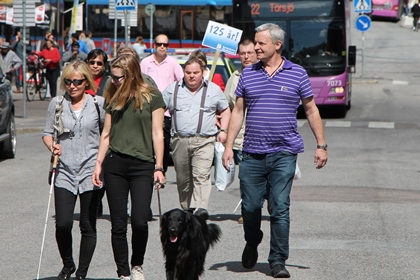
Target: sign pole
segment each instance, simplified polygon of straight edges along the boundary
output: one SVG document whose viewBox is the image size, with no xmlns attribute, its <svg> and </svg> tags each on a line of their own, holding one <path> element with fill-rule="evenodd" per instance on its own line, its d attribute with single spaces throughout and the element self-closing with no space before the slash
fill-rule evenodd
<svg viewBox="0 0 420 280">
<path fill-rule="evenodd" d="M 362 79 L 365 75 L 365 52 L 364 43 L 365 39 L 364 34 L 366 32 L 362 32 Z"/>
</svg>

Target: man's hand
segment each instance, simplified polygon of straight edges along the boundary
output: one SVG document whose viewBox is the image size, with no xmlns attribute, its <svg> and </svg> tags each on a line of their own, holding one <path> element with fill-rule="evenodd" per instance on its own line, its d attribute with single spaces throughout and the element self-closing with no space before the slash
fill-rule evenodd
<svg viewBox="0 0 420 280">
<path fill-rule="evenodd" d="M 226 147 L 224 153 L 222 157 L 222 161 L 224 168 L 228 171 L 230 171 L 230 166 L 234 164 L 234 162 L 233 158 L 234 154 L 232 149 L 228 149 Z"/>
<path fill-rule="evenodd" d="M 316 149 L 315 155 L 314 158 L 314 164 L 316 167 L 316 169 L 320 169 L 326 165 L 328 158 L 328 156 L 327 151 L 326 151 L 322 149 Z"/>
</svg>

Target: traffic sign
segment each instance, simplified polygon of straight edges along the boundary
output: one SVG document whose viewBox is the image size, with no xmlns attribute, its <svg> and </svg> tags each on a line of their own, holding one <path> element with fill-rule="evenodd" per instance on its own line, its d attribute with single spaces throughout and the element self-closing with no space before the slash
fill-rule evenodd
<svg viewBox="0 0 420 280">
<path fill-rule="evenodd" d="M 354 12 L 359 13 L 371 13 L 372 8 L 372 4 L 371 0 L 354 0 Z"/>
<path fill-rule="evenodd" d="M 145 7 L 145 13 L 149 16 L 153 15 L 156 9 L 155 5 L 151 3 L 149 5 L 148 3 Z"/>
<path fill-rule="evenodd" d="M 136 6 L 136 1 L 132 0 L 115 0 L 115 6 L 117 11 L 120 10 L 135 10 Z"/>
<path fill-rule="evenodd" d="M 371 25 L 371 21 L 370 17 L 369 17 L 365 15 L 360 15 L 356 20 L 356 28 L 360 31 L 364 32 L 368 30 L 369 29 Z"/>
</svg>

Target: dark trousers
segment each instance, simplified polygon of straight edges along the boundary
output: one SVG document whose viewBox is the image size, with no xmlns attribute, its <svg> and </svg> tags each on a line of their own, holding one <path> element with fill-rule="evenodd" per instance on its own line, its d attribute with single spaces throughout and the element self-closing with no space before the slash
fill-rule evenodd
<svg viewBox="0 0 420 280">
<path fill-rule="evenodd" d="M 57 92 L 57 81 L 60 75 L 60 67 L 53 69 L 47 69 L 46 72 L 46 78 L 48 81 L 50 88 L 50 92 L 51 98 L 55 97 Z"/>
<path fill-rule="evenodd" d="M 69 268 L 73 266 L 74 262 L 72 252 L 72 231 L 74 216 L 74 211 L 77 197 L 78 196 L 63 188 L 55 187 L 54 190 L 56 221 L 56 239 L 61 258 L 65 267 Z M 86 276 L 96 245 L 97 240 L 96 225 L 96 218 L 98 198 L 99 191 L 89 191 L 79 195 L 80 199 L 80 224 L 81 238 L 79 260 L 79 265 L 76 274 L 78 276 Z"/>
<path fill-rule="evenodd" d="M 170 149 L 171 133 L 170 135 L 171 127 L 171 117 L 164 116 L 164 126 L 163 130 L 164 132 L 164 150 L 163 167 L 165 172 L 167 171 L 168 165 L 169 167 L 171 161 L 170 156 Z"/>
<path fill-rule="evenodd" d="M 153 189 L 153 179 L 154 163 L 147 162 L 127 156 L 111 152 L 106 156 L 103 164 L 104 180 L 106 183 L 106 192 L 110 211 L 112 230 L 111 229 L 112 241 L 112 247 L 117 268 L 118 277 L 122 275 L 126 276 L 130 275 L 130 269 L 128 261 L 127 222 L 127 206 L 129 191 L 131 199 L 132 252 L 131 267 L 143 265 L 148 237 L 148 214 L 150 207 Z"/>
</svg>

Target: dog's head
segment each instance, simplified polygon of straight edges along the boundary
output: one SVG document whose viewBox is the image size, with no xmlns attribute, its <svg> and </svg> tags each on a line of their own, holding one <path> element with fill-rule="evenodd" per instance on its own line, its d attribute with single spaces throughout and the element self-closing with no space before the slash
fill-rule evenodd
<svg viewBox="0 0 420 280">
<path fill-rule="evenodd" d="M 188 229 L 192 218 L 192 214 L 184 211 L 180 209 L 173 209 L 163 214 L 161 224 L 161 240 L 163 245 L 168 242 L 173 243 L 177 243 L 179 239 Z"/>
</svg>

